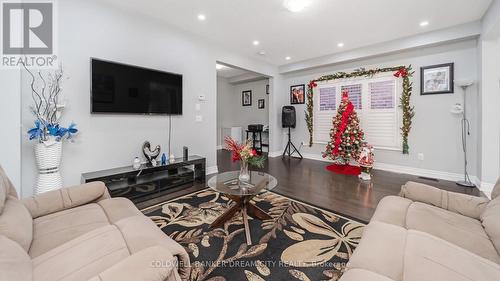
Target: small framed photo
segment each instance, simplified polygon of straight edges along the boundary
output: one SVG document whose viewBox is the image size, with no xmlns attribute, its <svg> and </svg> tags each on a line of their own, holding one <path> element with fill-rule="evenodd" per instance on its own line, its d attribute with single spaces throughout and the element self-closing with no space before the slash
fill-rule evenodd
<svg viewBox="0 0 500 281">
<path fill-rule="evenodd" d="M 266 94 L 269 94 L 269 84 L 267 84 L 266 87 Z"/>
<path fill-rule="evenodd" d="M 305 102 L 305 85 L 303 84 L 299 85 L 295 85 L 290 87 L 290 98 L 291 104 L 304 104 Z"/>
<path fill-rule="evenodd" d="M 265 107 L 265 100 L 263 99 L 259 99 L 258 102 L 258 108 L 260 109 L 264 109 Z"/>
<path fill-rule="evenodd" d="M 446 64 L 443 64 L 421 67 L 421 79 L 420 83 L 421 89 L 421 95 L 443 94 L 454 93 L 454 63 L 450 63 Z"/>
<path fill-rule="evenodd" d="M 242 92 L 242 106 L 251 106 L 252 104 L 252 92 L 251 90 L 247 90 Z"/>
</svg>

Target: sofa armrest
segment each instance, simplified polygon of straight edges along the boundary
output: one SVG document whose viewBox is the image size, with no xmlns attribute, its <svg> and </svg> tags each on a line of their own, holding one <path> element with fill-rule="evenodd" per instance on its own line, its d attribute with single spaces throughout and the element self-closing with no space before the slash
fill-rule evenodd
<svg viewBox="0 0 500 281">
<path fill-rule="evenodd" d="M 466 216 L 476 219 L 480 219 L 480 215 L 484 210 L 489 200 L 488 198 L 474 196 L 442 190 L 429 185 L 413 182 L 407 182 L 401 189 L 400 196 L 417 202 L 421 202 L 454 212 Z"/>
<path fill-rule="evenodd" d="M 103 182 L 92 182 L 77 186 L 46 192 L 32 197 L 23 199 L 22 202 L 29 210 L 33 218 L 35 218 L 63 210 L 72 208 L 93 202 L 96 202 L 110 197 L 106 187 Z"/>
<path fill-rule="evenodd" d="M 154 246 L 140 251 L 130 256 L 87 281 L 155 281 L 176 280 L 180 280 L 176 274 L 176 267 L 177 261 L 168 250 L 160 246 Z"/>
</svg>

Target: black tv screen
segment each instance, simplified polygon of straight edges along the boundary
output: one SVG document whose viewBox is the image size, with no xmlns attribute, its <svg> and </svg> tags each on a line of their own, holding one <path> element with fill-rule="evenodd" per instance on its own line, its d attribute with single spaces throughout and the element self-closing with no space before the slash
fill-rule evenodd
<svg viewBox="0 0 500 281">
<path fill-rule="evenodd" d="M 182 114 L 182 75 L 169 73 L 160 71 L 117 63 L 95 59 L 91 59 L 91 113 L 119 113 L 142 114 L 168 114 L 177 115 Z"/>
</svg>

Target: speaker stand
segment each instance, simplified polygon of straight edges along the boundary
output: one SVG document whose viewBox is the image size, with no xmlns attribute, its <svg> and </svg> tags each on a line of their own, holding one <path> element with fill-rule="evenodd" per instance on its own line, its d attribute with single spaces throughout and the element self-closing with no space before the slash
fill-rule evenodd
<svg viewBox="0 0 500 281">
<path fill-rule="evenodd" d="M 286 157 L 285 156 L 303 159 L 303 157 L 299 151 L 292 142 L 291 139 L 291 129 L 292 128 L 288 127 L 288 142 L 286 146 L 282 155 L 282 158 Z M 293 155 L 296 151 L 299 156 L 293 156 Z M 292 150 L 293 148 L 293 152 Z"/>
</svg>

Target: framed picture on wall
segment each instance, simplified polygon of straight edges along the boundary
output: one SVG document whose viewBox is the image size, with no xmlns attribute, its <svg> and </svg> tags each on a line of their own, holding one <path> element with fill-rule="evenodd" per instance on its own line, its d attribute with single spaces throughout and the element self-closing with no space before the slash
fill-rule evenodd
<svg viewBox="0 0 500 281">
<path fill-rule="evenodd" d="M 421 91 L 421 95 L 443 94 L 454 93 L 454 63 L 446 63 L 448 64 L 443 64 L 421 67 L 421 77 L 420 81 Z"/>
<path fill-rule="evenodd" d="M 258 102 L 258 108 L 260 109 L 264 109 L 265 107 L 265 100 L 263 99 L 259 99 Z"/>
<path fill-rule="evenodd" d="M 251 90 L 247 90 L 242 92 L 242 106 L 251 106 L 252 104 L 252 92 Z"/>
<path fill-rule="evenodd" d="M 299 85 L 295 85 L 290 87 L 290 98 L 291 104 L 304 104 L 305 102 L 305 85 L 303 84 Z"/>
<path fill-rule="evenodd" d="M 266 87 L 266 94 L 269 94 L 269 84 L 267 84 Z"/>
</svg>

